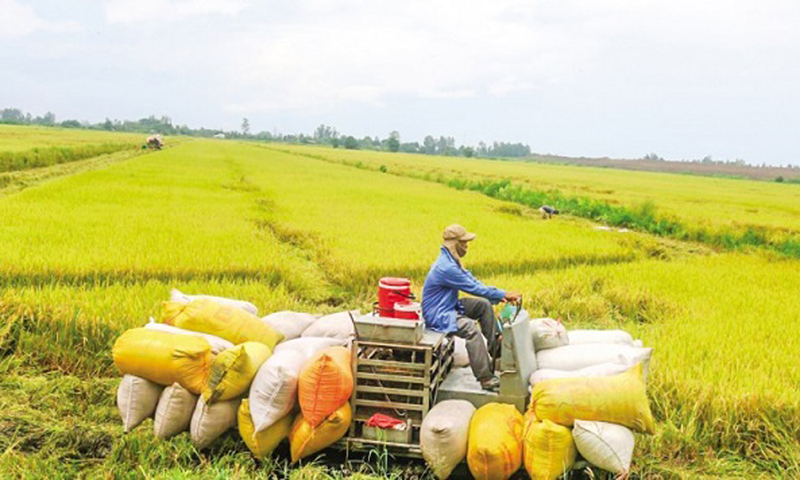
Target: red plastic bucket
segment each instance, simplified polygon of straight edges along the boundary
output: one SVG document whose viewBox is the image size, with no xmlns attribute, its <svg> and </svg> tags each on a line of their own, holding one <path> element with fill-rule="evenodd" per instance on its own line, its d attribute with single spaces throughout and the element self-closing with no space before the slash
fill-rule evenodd
<svg viewBox="0 0 800 480">
<path fill-rule="evenodd" d="M 395 318 L 413 320 L 419 320 L 421 316 L 421 307 L 419 303 L 415 302 L 399 302 L 394 305 L 394 313 Z"/>
<path fill-rule="evenodd" d="M 378 301 L 379 315 L 385 317 L 395 317 L 394 308 L 396 303 L 406 302 L 410 299 L 414 299 L 410 289 L 411 281 L 405 278 L 385 277 L 379 281 Z"/>
</svg>

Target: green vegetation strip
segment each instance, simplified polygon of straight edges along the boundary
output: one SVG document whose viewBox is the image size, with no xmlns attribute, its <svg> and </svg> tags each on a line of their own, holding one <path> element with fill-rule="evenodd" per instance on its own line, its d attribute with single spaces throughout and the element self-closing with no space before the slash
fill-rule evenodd
<svg viewBox="0 0 800 480">
<path fill-rule="evenodd" d="M 791 258 L 800 258 L 800 238 L 794 237 L 772 240 L 766 227 L 749 226 L 741 233 L 729 231 L 712 232 L 703 228 L 690 228 L 682 222 L 658 215 L 656 205 L 648 201 L 635 208 L 616 205 L 584 196 L 566 195 L 556 189 L 546 190 L 534 190 L 513 183 L 510 179 L 490 180 L 477 180 L 440 173 L 416 173 L 410 170 L 390 170 L 383 165 L 379 166 L 358 161 L 335 160 L 325 156 L 268 147 L 263 147 L 294 155 L 298 155 L 366 170 L 377 171 L 397 176 L 414 178 L 439 183 L 456 189 L 480 192 L 490 197 L 534 208 L 547 204 L 555 205 L 561 212 L 619 227 L 623 227 L 656 235 L 673 238 L 683 241 L 692 241 L 729 250 L 735 250 L 750 247 L 759 247 L 774 251 Z"/>
<path fill-rule="evenodd" d="M 98 144 L 67 146 L 56 146 L 40 148 L 34 148 L 22 151 L 0 151 L 0 172 L 9 172 L 44 167 L 76 161 L 107 154 L 137 148 L 137 144 L 131 143 L 104 143 Z"/>
</svg>

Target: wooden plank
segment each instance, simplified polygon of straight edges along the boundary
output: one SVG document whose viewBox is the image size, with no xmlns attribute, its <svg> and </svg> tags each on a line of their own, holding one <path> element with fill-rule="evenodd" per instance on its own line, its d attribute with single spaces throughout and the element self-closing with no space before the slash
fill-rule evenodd
<svg viewBox="0 0 800 480">
<path fill-rule="evenodd" d="M 408 383 L 427 384 L 426 379 L 419 377 L 397 375 L 377 374 L 373 373 L 357 372 L 357 379 L 363 379 L 378 380 L 394 382 L 404 382 Z"/>
<path fill-rule="evenodd" d="M 410 443 L 412 444 L 402 444 L 369 439 L 363 438 L 349 438 L 345 440 L 351 444 L 363 443 L 376 445 L 380 445 L 388 447 L 404 448 L 411 452 L 417 453 L 421 453 L 421 451 L 418 444 Z M 359 447 L 353 446 L 357 449 Z"/>
<path fill-rule="evenodd" d="M 430 350 L 431 346 L 427 345 L 415 344 L 417 345 L 409 344 L 392 343 L 381 341 L 374 341 L 370 340 L 360 339 L 359 343 L 364 346 L 387 348 L 410 350 L 421 351 Z"/>
<path fill-rule="evenodd" d="M 392 395 L 401 395 L 419 397 L 425 397 L 427 393 L 425 390 L 410 390 L 395 388 L 388 388 L 375 386 L 357 385 L 356 388 L 356 393 L 360 392 L 369 393 L 374 393 Z"/>
<path fill-rule="evenodd" d="M 426 381 L 428 379 L 428 387 L 430 384 L 430 377 L 432 369 L 433 355 L 432 349 L 425 352 Z M 427 414 L 429 410 L 430 406 L 430 395 L 426 395 L 423 400 L 423 409 L 422 407 L 423 416 Z"/>
<path fill-rule="evenodd" d="M 351 347 L 351 367 L 353 378 L 357 380 L 357 367 L 359 347 L 359 343 L 357 337 Z M 351 409 L 354 416 L 357 414 L 357 408 L 354 402 L 354 395 L 351 395 L 350 403 Z M 349 431 L 349 436 L 352 437 L 356 435 L 356 426 L 355 422 L 351 422 L 351 425 Z"/>
<path fill-rule="evenodd" d="M 378 360 L 358 359 L 358 365 L 375 366 L 379 367 L 398 368 L 418 370 L 425 370 L 425 365 L 417 363 L 406 362 L 398 361 L 382 360 Z"/>
<path fill-rule="evenodd" d="M 414 404 L 395 402 L 367 400 L 356 398 L 354 403 L 358 406 L 381 408 L 386 408 L 402 410 L 413 410 L 422 412 L 424 408 L 422 404 Z"/>
</svg>

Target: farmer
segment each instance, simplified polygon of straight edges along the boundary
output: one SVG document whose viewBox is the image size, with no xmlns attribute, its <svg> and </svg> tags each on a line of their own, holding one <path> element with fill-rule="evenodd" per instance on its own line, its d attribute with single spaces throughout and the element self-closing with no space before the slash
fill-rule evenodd
<svg viewBox="0 0 800 480">
<path fill-rule="evenodd" d="M 542 218 L 544 219 L 548 219 L 552 218 L 553 215 L 556 215 L 560 213 L 558 210 L 551 206 L 547 205 L 543 205 L 539 210 L 542 214 Z"/>
<path fill-rule="evenodd" d="M 499 378 L 492 373 L 490 353 L 496 351 L 497 343 L 494 312 L 492 306 L 500 301 L 518 301 L 520 295 L 484 285 L 462 266 L 461 259 L 467 254 L 468 243 L 476 238 L 476 234 L 470 233 L 461 225 L 453 224 L 445 228 L 439 256 L 430 269 L 425 281 L 422 297 L 422 309 L 427 327 L 435 331 L 456 335 L 466 340 L 466 346 L 473 374 L 485 390 L 495 391 L 499 390 Z M 481 298 L 464 298 L 459 300 L 459 290 Z M 487 340 L 487 346 L 481 337 L 481 331 Z M 476 324 L 476 319 L 480 326 L 480 330 Z"/>
</svg>

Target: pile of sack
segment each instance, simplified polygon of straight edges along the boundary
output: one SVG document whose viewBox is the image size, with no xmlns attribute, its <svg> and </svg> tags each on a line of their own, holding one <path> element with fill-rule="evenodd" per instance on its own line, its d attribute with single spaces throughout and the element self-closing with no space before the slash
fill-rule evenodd
<svg viewBox="0 0 800 480">
<path fill-rule="evenodd" d="M 218 297 L 185 295 L 174 289 L 170 301 L 163 303 L 160 320 L 123 332 L 113 347 L 114 363 L 124 376 L 118 390 L 117 401 L 126 434 L 149 417 L 154 417 L 154 434 L 162 440 L 188 430 L 196 448 L 205 448 L 230 429 L 237 427 L 242 438 L 257 459 L 267 456 L 285 439 L 289 439 L 293 462 L 321 450 L 341 439 L 349 428 L 351 417 L 349 401 L 353 388 L 349 342 L 355 334 L 349 313 L 343 312 L 322 317 L 298 312 L 278 312 L 259 319 L 256 307 L 252 303 Z"/>
<path fill-rule="evenodd" d="M 629 472 L 634 446 L 634 432 L 653 433 L 654 422 L 645 391 L 645 373 L 652 351 L 621 330 L 566 330 L 560 321 L 549 319 L 533 319 L 530 324 L 538 368 L 531 376 L 532 393 L 530 406 L 524 416 L 511 404 L 490 403 L 476 410 L 468 401 L 448 400 L 435 405 L 423 420 L 421 431 L 421 450 L 426 461 L 437 478 L 447 478 L 459 463 L 466 459 L 469 470 L 476 479 L 503 479 L 511 477 L 522 465 L 533 479 L 556 479 L 571 469 L 580 456 L 590 464 L 618 475 L 625 475 Z"/>
<path fill-rule="evenodd" d="M 524 416 L 511 404 L 490 403 L 476 410 L 468 401 L 450 400 L 438 403 L 423 420 L 421 431 L 421 447 L 424 458 L 437 478 L 446 479 L 465 457 L 469 470 L 476 479 L 508 479 L 523 465 L 532 479 L 556 479 L 572 468 L 579 455 L 591 464 L 618 475 L 625 475 L 629 472 L 634 446 L 633 432 L 653 433 L 654 423 L 641 377 L 641 365 L 637 365 L 618 375 L 599 377 L 550 379 L 540 382 L 534 389 L 530 406 Z"/>
<path fill-rule="evenodd" d="M 620 374 L 638 363 L 643 365 L 643 380 L 646 384 L 647 371 L 653 348 L 644 348 L 641 340 L 634 340 L 630 334 L 621 330 L 567 330 L 560 321 L 548 318 L 530 320 L 533 346 L 536 353 L 537 367 L 529 379 L 532 388 L 543 380 L 559 378 L 592 377 Z"/>
</svg>

